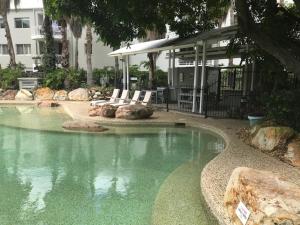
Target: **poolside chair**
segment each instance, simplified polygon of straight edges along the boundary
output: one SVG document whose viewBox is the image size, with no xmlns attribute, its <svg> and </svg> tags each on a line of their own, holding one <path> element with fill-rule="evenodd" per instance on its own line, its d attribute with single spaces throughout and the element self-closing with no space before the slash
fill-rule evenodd
<svg viewBox="0 0 300 225">
<path fill-rule="evenodd" d="M 135 91 L 133 97 L 129 103 L 123 102 L 125 103 L 115 103 L 110 105 L 117 106 L 129 105 L 133 105 L 137 104 L 137 101 L 138 103 L 140 97 L 141 91 Z"/>
<path fill-rule="evenodd" d="M 120 91 L 120 89 L 114 89 L 113 93 L 112 94 L 112 95 L 108 101 L 104 100 L 101 100 L 91 101 L 90 105 L 92 106 L 96 106 L 97 104 L 104 103 L 115 103 L 119 95 Z"/>
<path fill-rule="evenodd" d="M 116 99 L 117 101 L 110 103 L 111 102 L 96 103 L 96 106 L 102 106 L 106 104 L 123 104 L 128 100 L 129 92 L 128 90 L 123 90 L 122 93 L 121 97 L 118 99 L 118 98 Z"/>
<path fill-rule="evenodd" d="M 141 103 L 142 105 L 147 106 L 149 103 L 150 105 L 152 95 L 152 91 L 146 91 L 146 93 L 142 102 Z"/>
</svg>

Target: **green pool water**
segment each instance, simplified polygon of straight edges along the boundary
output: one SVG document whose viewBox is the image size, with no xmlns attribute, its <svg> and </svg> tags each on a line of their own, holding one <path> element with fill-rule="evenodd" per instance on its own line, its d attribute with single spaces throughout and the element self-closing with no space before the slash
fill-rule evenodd
<svg viewBox="0 0 300 225">
<path fill-rule="evenodd" d="M 0 107 L 0 225 L 7 225 L 78 225 L 136 225 L 167 224 L 168 216 L 171 212 L 177 215 L 192 213 L 187 215 L 188 219 L 194 217 L 192 224 L 214 224 L 215 222 L 203 203 L 200 188 L 191 187 L 194 193 L 181 193 L 180 188 L 186 186 L 188 182 L 200 184 L 200 174 L 203 167 L 223 149 L 224 145 L 223 141 L 220 137 L 202 130 L 186 128 L 174 128 L 142 127 L 126 128 L 113 132 L 98 134 L 64 132 L 60 127 L 63 121 L 71 119 L 60 110 L 42 109 L 26 107 L 21 110 L 16 107 Z M 191 195 L 191 200 L 185 197 L 178 200 L 178 205 L 183 205 L 173 209 L 161 207 L 161 202 L 166 203 L 168 199 L 183 195 Z M 176 223 L 171 221 L 170 224 L 180 224 L 180 218 L 176 218 Z M 192 165 L 187 171 L 184 165 Z M 191 210 L 191 204 L 197 208 Z M 171 186 L 173 191 L 167 191 Z M 35 130 L 29 129 L 31 125 Z"/>
</svg>

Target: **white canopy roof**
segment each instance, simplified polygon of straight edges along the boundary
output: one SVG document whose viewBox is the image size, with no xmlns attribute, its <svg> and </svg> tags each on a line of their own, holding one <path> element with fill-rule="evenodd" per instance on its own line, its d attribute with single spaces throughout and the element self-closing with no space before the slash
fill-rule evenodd
<svg viewBox="0 0 300 225">
<path fill-rule="evenodd" d="M 171 43 L 178 39 L 179 38 L 164 38 L 166 39 L 161 39 L 157 40 L 144 42 L 126 46 L 126 47 L 121 48 L 113 52 L 109 53 L 109 56 L 123 56 L 130 55 L 147 53 L 152 52 L 157 52 L 162 50 L 163 46 L 170 46 Z M 167 50 L 169 48 L 165 47 L 167 48 L 163 50 Z"/>
<path fill-rule="evenodd" d="M 109 56 L 113 57 L 118 56 L 122 57 L 123 56 L 141 54 L 145 53 L 158 52 L 168 50 L 180 49 L 192 47 L 203 44 L 203 41 L 210 41 L 214 42 L 222 40 L 227 40 L 231 38 L 236 34 L 237 30 L 237 26 L 227 27 L 219 28 L 208 31 L 203 32 L 187 38 L 170 38 L 162 39 L 151 41 L 144 42 L 126 46 L 110 53 Z"/>
</svg>

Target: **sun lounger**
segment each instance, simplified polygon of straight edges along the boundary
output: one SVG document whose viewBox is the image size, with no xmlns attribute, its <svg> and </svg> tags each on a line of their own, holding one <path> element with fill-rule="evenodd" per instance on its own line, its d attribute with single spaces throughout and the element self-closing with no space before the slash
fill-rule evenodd
<svg viewBox="0 0 300 225">
<path fill-rule="evenodd" d="M 140 103 L 145 106 L 146 106 L 151 103 L 152 92 L 150 91 L 146 91 L 146 93 L 142 102 Z"/>
<path fill-rule="evenodd" d="M 130 105 L 134 105 L 138 103 L 140 96 L 141 92 L 140 91 L 136 91 L 135 90 L 134 95 L 130 102 L 128 103 L 129 102 L 125 103 L 127 102 L 120 103 L 122 102 L 113 104 L 110 105 L 117 106 Z"/>
<path fill-rule="evenodd" d="M 129 92 L 128 90 L 123 90 L 122 93 L 121 98 L 118 99 L 118 97 L 115 102 L 111 103 L 110 102 L 96 103 L 96 106 L 101 106 L 107 104 L 123 104 L 128 100 Z"/>
<path fill-rule="evenodd" d="M 114 103 L 116 102 L 120 92 L 120 89 L 114 89 L 113 93 L 109 100 L 108 101 L 104 100 L 101 100 L 91 101 L 90 105 L 92 106 L 96 106 L 98 104 L 103 103 L 107 104 L 110 103 Z"/>
</svg>

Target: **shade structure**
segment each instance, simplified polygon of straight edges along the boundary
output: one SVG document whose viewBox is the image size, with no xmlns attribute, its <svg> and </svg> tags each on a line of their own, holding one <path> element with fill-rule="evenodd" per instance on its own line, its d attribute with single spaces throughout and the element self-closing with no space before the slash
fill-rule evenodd
<svg viewBox="0 0 300 225">
<path fill-rule="evenodd" d="M 175 72 L 175 58 L 184 59 L 191 59 L 195 61 L 194 81 L 193 90 L 193 103 L 192 110 L 195 114 L 198 111 L 202 115 L 204 111 L 204 91 L 206 84 L 205 82 L 206 78 L 206 70 L 205 68 L 207 60 L 227 58 L 227 44 L 221 46 L 220 42 L 227 42 L 237 34 L 238 26 L 231 26 L 229 27 L 218 28 L 211 30 L 202 32 L 188 37 L 182 38 L 178 37 L 174 38 L 168 38 L 144 42 L 127 46 L 110 53 L 109 56 L 116 57 L 122 57 L 124 61 L 128 61 L 130 55 L 144 54 L 165 51 L 169 51 L 169 66 L 172 66 L 172 73 L 169 68 L 168 78 L 168 84 L 173 87 Z M 201 87 L 199 110 L 196 111 L 197 104 L 196 99 L 197 97 L 199 74 L 198 68 L 200 60 L 202 64 L 201 75 Z M 235 56 L 240 56 L 245 48 L 241 47 L 237 52 Z M 125 72 L 125 77 L 129 78 L 129 71 Z M 198 58 L 202 55 L 201 60 Z"/>
</svg>

